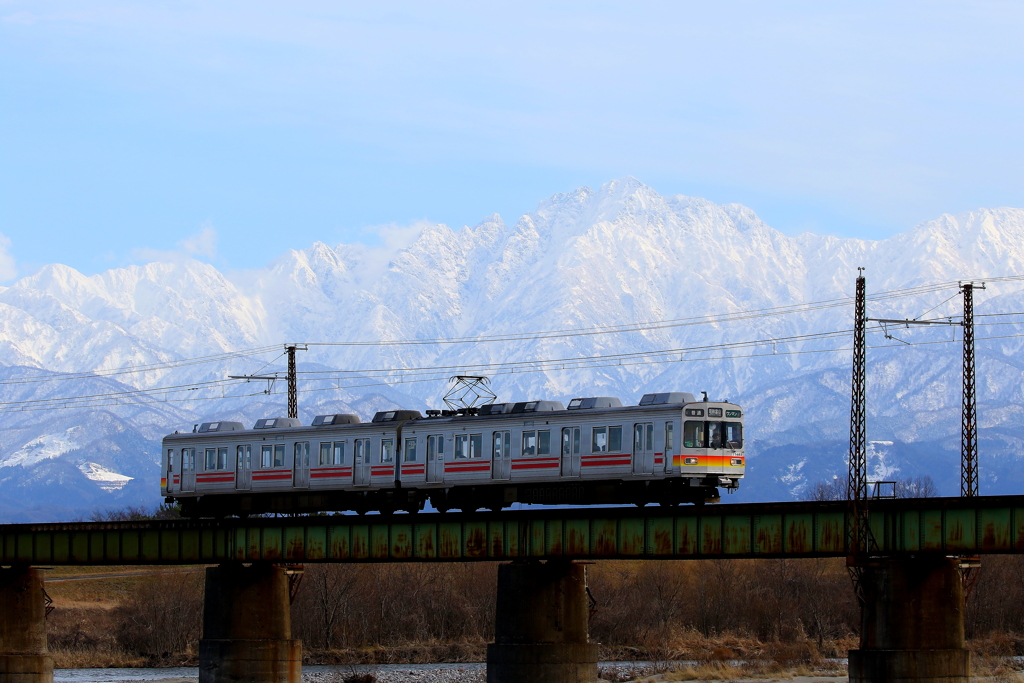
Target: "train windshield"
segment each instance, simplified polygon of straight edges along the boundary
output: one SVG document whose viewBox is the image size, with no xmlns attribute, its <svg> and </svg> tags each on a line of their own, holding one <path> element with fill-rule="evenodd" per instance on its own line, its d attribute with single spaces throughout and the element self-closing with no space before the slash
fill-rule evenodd
<svg viewBox="0 0 1024 683">
<path fill-rule="evenodd" d="M 738 422 L 724 422 L 725 438 L 727 447 L 736 449 L 742 447 L 742 423 Z"/>
<path fill-rule="evenodd" d="M 723 447 L 723 435 L 722 424 L 718 422 L 707 422 L 707 440 L 709 447 L 715 449 Z"/>
<path fill-rule="evenodd" d="M 687 448 L 704 448 L 704 421 L 688 421 L 684 423 L 683 445 Z"/>
<path fill-rule="evenodd" d="M 685 421 L 683 429 L 683 448 L 726 448 L 735 449 L 742 448 L 743 443 L 742 434 L 742 422 L 721 422 Z"/>
</svg>

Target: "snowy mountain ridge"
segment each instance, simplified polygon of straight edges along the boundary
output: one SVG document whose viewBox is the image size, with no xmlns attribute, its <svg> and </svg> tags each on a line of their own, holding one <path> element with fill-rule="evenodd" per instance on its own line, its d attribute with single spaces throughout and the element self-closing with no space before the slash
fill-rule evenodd
<svg viewBox="0 0 1024 683">
<path fill-rule="evenodd" d="M 164 393 L 164 402 L 42 412 L 15 412 L 21 401 L 96 391 L 153 390 L 281 367 L 282 342 L 366 342 L 445 339 L 633 325 L 629 331 L 466 344 L 433 342 L 415 346 L 314 346 L 300 355 L 300 369 L 359 370 L 389 368 L 392 387 L 303 376 L 302 417 L 343 407 L 364 411 L 398 402 L 419 409 L 438 406 L 444 381 L 395 383 L 417 368 L 483 369 L 502 400 L 612 394 L 631 402 L 647 391 L 705 391 L 746 405 L 752 458 L 750 496 L 798 495 L 808 483 L 841 469 L 849 386 L 849 338 L 793 339 L 811 333 L 848 331 L 853 311 L 848 303 L 858 266 L 866 266 L 870 295 L 938 283 L 954 284 L 915 296 L 878 297 L 868 303 L 871 317 L 944 316 L 958 314 L 955 281 L 1024 275 L 1024 210 L 1003 207 L 942 216 L 884 241 L 870 241 L 806 234 L 791 238 L 767 225 L 747 207 L 682 196 L 664 197 L 631 177 L 594 189 L 584 188 L 551 197 L 510 226 L 496 214 L 470 228 L 425 223 L 409 242 L 391 249 L 319 243 L 286 253 L 263 269 L 230 274 L 193 259 L 126 267 L 88 277 L 57 263 L 0 290 L 0 363 L 9 370 L 0 380 L 8 407 L 1 410 L 0 491 L 22 491 L 26 501 L 42 482 L 66 481 L 96 487 L 82 472 L 107 472 L 133 478 L 115 491 L 92 492 L 96 501 L 121 500 L 152 485 L 159 435 L 206 417 L 253 419 L 284 410 L 279 385 L 272 396 L 229 397 L 258 390 L 238 384 L 219 399 L 218 389 L 198 389 L 186 402 Z M 907 455 L 920 448 L 947 459 L 958 444 L 959 349 L 946 330 L 900 330 L 906 345 L 873 332 L 869 383 L 872 438 L 893 439 L 886 466 L 915 474 L 927 468 Z M 1020 328 L 1008 317 L 987 319 L 978 327 L 980 417 L 997 467 L 989 467 L 990 485 L 1007 486 L 1024 437 Z M 272 346 L 259 354 L 92 379 L 16 384 L 41 372 L 111 371 Z M 626 364 L 512 373 L 487 369 L 488 363 L 587 358 L 645 353 Z M 977 314 L 1024 311 L 1024 282 L 1000 281 L 977 294 Z M 834 300 L 839 303 L 782 314 L 736 314 Z M 727 313 L 733 320 L 698 320 Z M 723 344 L 762 343 L 723 350 Z M 639 327 L 636 323 L 688 321 Z"/>
</svg>

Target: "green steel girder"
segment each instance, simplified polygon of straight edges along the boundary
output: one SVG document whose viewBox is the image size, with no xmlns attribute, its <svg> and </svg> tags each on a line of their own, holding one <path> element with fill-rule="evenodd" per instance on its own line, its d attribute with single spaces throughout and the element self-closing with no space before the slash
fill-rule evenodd
<svg viewBox="0 0 1024 683">
<path fill-rule="evenodd" d="M 495 513 L 457 514 L 303 516 L 247 519 L 0 525 L 0 564 L 62 565 L 205 564 L 229 561 L 322 562 L 488 561 L 522 558 L 551 559 L 698 559 L 845 556 L 845 503 L 796 502 L 672 508 L 563 508 Z M 870 502 L 870 521 L 881 555 L 940 553 L 952 555 L 1024 553 L 1024 496 L 882 500 Z"/>
</svg>

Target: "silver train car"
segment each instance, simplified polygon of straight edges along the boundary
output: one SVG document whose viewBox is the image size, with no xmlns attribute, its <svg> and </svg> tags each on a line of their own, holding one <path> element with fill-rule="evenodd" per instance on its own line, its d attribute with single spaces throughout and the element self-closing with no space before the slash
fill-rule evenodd
<svg viewBox="0 0 1024 683">
<path fill-rule="evenodd" d="M 163 438 L 161 491 L 168 503 L 180 503 L 184 517 L 279 513 L 420 511 L 428 501 L 437 511 L 490 509 L 496 511 L 514 504 L 701 504 L 718 500 L 718 488 L 736 489 L 744 475 L 743 412 L 735 403 L 696 400 L 691 393 L 646 394 L 638 406 L 624 406 L 614 397 L 574 398 L 567 407 L 554 401 L 490 404 L 466 411 L 382 411 L 366 424 L 354 415 L 322 415 L 305 427 L 294 418 L 262 418 L 249 430 L 236 421 L 198 424 L 191 433 L 174 433 Z"/>
</svg>

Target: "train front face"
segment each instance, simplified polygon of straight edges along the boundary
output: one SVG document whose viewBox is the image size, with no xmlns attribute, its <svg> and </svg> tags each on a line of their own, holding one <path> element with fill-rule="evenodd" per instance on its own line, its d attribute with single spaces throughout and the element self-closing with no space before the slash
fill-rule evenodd
<svg viewBox="0 0 1024 683">
<path fill-rule="evenodd" d="M 681 477 L 690 478 L 692 484 L 719 487 L 729 490 L 738 488 L 741 480 L 745 474 L 745 457 L 743 427 L 743 412 L 739 405 L 722 402 L 700 402 L 685 405 L 682 412 L 682 432 L 678 454 L 673 454 L 673 467 Z"/>
</svg>

